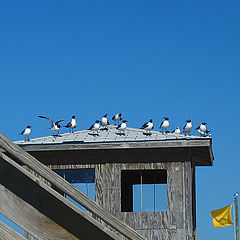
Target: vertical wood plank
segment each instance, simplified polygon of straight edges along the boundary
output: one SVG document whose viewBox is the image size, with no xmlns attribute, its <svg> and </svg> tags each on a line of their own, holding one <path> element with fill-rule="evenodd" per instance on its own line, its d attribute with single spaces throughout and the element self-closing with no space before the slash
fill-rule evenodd
<svg viewBox="0 0 240 240">
<path fill-rule="evenodd" d="M 185 216 L 184 214 L 185 222 L 185 228 L 188 235 L 192 236 L 193 234 L 193 197 L 192 199 L 193 194 L 192 175 L 192 169 L 191 162 L 185 162 L 184 165 L 184 188 L 185 202 L 184 207 L 185 205 Z"/>
</svg>

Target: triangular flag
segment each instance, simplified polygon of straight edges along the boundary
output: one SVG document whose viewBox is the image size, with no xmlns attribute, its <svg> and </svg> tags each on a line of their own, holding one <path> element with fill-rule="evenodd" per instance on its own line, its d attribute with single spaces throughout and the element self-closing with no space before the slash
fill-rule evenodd
<svg viewBox="0 0 240 240">
<path fill-rule="evenodd" d="M 231 215 L 231 209 L 232 205 L 230 205 L 223 208 L 216 210 L 215 210 L 211 212 L 211 216 L 213 217 L 213 224 L 215 228 L 224 227 L 234 224 L 233 223 Z"/>
</svg>

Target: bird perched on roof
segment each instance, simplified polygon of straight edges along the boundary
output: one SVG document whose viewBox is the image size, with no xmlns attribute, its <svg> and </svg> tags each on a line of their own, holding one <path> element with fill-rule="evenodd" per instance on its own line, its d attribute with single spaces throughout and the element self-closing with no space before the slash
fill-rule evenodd
<svg viewBox="0 0 240 240">
<path fill-rule="evenodd" d="M 58 123 L 64 122 L 63 121 L 65 120 L 61 120 L 54 122 L 53 119 L 47 117 L 41 116 L 37 116 L 40 118 L 46 119 L 50 121 L 51 125 L 50 131 L 51 130 L 53 132 L 57 132 L 58 134 L 56 135 L 59 135 L 59 131 L 62 126 Z"/>
<path fill-rule="evenodd" d="M 192 129 L 192 124 L 191 120 L 187 120 L 185 126 L 183 127 L 183 131 L 185 134 L 185 135 L 190 133 Z"/>
<path fill-rule="evenodd" d="M 92 124 L 90 128 L 87 130 L 90 130 L 94 133 L 92 134 L 94 134 L 98 135 L 98 129 L 99 131 L 100 125 L 100 121 L 98 120 L 96 120 L 94 124 Z M 95 133 L 93 132 L 97 132 L 97 133 Z"/>
<path fill-rule="evenodd" d="M 72 133 L 73 133 L 73 129 L 76 128 L 77 124 L 76 121 L 75 116 L 72 116 L 72 118 L 71 122 L 67 123 L 68 124 L 63 127 L 69 128 Z"/>
<path fill-rule="evenodd" d="M 126 122 L 129 122 L 127 120 L 123 120 L 121 124 L 118 125 L 116 129 L 120 130 L 119 131 L 119 133 L 124 135 L 126 133 L 124 133 L 127 126 Z"/>
<path fill-rule="evenodd" d="M 199 128 L 198 130 L 198 134 L 199 132 L 200 136 L 205 137 L 209 135 L 210 137 L 210 134 L 208 134 L 212 131 L 207 130 L 204 132 L 202 132 Z"/>
<path fill-rule="evenodd" d="M 207 130 L 204 132 L 200 130 L 200 128 L 197 130 L 201 137 L 206 137 L 211 135 L 209 133 L 212 131 Z"/>
<path fill-rule="evenodd" d="M 27 141 L 28 140 L 29 142 L 29 139 L 30 141 L 29 136 L 31 132 L 31 126 L 28 126 L 19 134 L 24 136 L 24 140 Z"/>
<path fill-rule="evenodd" d="M 177 126 L 175 130 L 172 131 L 172 133 L 176 134 L 180 134 L 181 132 L 181 131 L 179 126 Z"/>
<path fill-rule="evenodd" d="M 205 134 L 207 130 L 206 124 L 207 126 L 207 123 L 203 122 L 202 122 L 200 126 L 199 126 L 194 130 L 198 130 L 199 133 L 202 134 L 200 133 Z"/>
<path fill-rule="evenodd" d="M 117 114 L 112 117 L 112 119 L 115 123 L 117 121 L 119 125 L 119 121 L 121 121 L 122 119 L 122 114 L 120 113 Z"/>
<path fill-rule="evenodd" d="M 146 130 L 146 133 L 150 134 L 150 132 L 154 127 L 152 119 L 150 119 L 149 122 L 143 124 L 141 128 L 142 129 Z"/>
<path fill-rule="evenodd" d="M 162 128 L 162 132 L 163 134 L 163 130 L 165 130 L 169 127 L 170 123 L 169 122 L 169 118 L 168 117 L 164 117 L 164 120 L 160 125 L 161 130 Z"/>
<path fill-rule="evenodd" d="M 109 120 L 108 122 L 107 115 L 109 114 L 105 114 L 102 118 L 101 123 L 101 125 L 107 129 L 108 124 L 109 126 Z"/>
</svg>

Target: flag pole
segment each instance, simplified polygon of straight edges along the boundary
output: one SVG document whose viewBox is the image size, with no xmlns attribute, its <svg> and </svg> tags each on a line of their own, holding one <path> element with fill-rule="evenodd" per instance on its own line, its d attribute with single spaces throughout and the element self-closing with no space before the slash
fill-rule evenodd
<svg viewBox="0 0 240 240">
<path fill-rule="evenodd" d="M 235 226 L 236 236 L 236 240 L 239 240 L 239 222 L 238 207 L 238 194 L 237 192 L 234 196 L 236 197 L 234 197 L 235 213 Z"/>
</svg>

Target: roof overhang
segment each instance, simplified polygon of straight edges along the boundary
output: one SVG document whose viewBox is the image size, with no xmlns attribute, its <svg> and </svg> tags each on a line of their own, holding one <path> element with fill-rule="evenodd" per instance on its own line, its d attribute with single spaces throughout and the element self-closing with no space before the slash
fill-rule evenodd
<svg viewBox="0 0 240 240">
<path fill-rule="evenodd" d="M 151 136 L 144 135 L 144 131 L 139 129 L 132 129 L 128 128 L 128 134 L 121 136 L 116 135 L 117 133 L 116 128 L 111 127 L 108 133 L 103 132 L 98 136 L 93 136 L 89 135 L 89 131 L 81 131 L 71 134 L 64 134 L 60 137 L 55 137 L 51 136 L 31 140 L 26 142 L 23 141 L 15 142 L 25 150 L 31 153 L 36 157 L 48 165 L 57 164 L 58 161 L 61 164 L 76 164 L 87 163 L 85 159 L 89 159 L 89 163 L 120 162 L 145 162 L 178 161 L 192 161 L 197 166 L 211 166 L 213 163 L 212 138 L 210 137 L 186 136 L 178 134 L 165 134 L 155 131 L 152 132 Z"/>
</svg>

